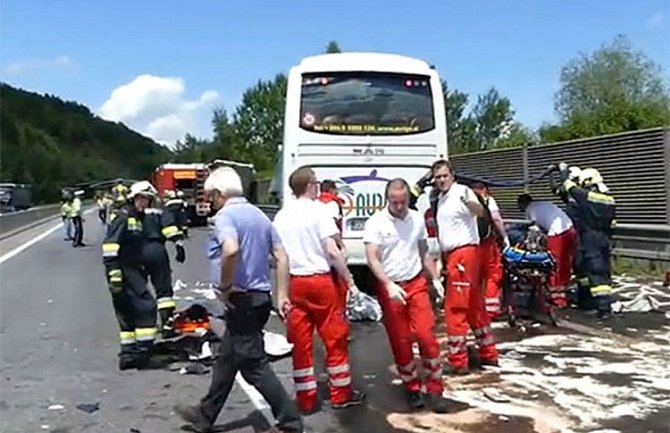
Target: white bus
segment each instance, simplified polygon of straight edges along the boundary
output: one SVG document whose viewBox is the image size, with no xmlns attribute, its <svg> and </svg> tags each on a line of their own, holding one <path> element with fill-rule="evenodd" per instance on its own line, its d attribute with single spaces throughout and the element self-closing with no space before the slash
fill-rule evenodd
<svg viewBox="0 0 670 433">
<path fill-rule="evenodd" d="M 444 101 L 440 79 L 434 67 L 421 60 L 397 55 L 374 53 L 339 53 L 319 55 L 306 58 L 290 70 L 288 81 L 283 142 L 271 188 L 283 204 L 294 198 L 287 183 L 290 173 L 302 166 L 312 167 L 320 180 L 330 179 L 337 182 L 339 195 L 345 200 L 344 212 L 343 237 L 348 252 L 350 265 L 361 265 L 365 263 L 362 231 L 367 218 L 385 205 L 384 190 L 387 180 L 398 177 L 404 178 L 411 186 L 424 174 L 436 159 L 447 158 L 447 137 Z M 425 195 L 419 203 L 419 210 L 427 208 L 428 204 Z"/>
</svg>

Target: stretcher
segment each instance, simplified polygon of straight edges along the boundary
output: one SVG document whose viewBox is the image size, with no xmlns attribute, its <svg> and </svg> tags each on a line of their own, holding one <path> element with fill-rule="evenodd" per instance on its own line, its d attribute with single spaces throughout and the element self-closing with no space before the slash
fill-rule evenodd
<svg viewBox="0 0 670 433">
<path fill-rule="evenodd" d="M 557 320 L 555 314 L 555 309 L 551 301 L 549 290 L 549 278 L 555 267 L 555 262 L 553 257 L 546 249 L 541 241 L 528 238 L 537 236 L 537 232 L 531 230 L 525 242 L 506 249 L 503 253 L 504 277 L 504 302 L 510 326 L 516 326 L 519 318 L 524 317 L 536 318 L 538 314 L 548 317 L 552 325 L 557 326 Z"/>
</svg>

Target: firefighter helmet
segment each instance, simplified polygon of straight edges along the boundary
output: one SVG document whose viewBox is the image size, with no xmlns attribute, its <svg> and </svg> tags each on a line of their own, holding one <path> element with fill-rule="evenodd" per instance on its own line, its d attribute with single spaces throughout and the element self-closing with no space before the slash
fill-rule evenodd
<svg viewBox="0 0 670 433">
<path fill-rule="evenodd" d="M 579 166 L 571 166 L 570 168 L 569 166 L 569 171 L 568 178 L 573 181 L 578 181 L 580 175 L 582 171 Z"/>
<path fill-rule="evenodd" d="M 133 198 L 136 196 L 143 196 L 152 199 L 156 198 L 157 192 L 154 186 L 150 182 L 146 181 L 140 181 L 131 185 L 130 190 L 129 197 Z"/>
<path fill-rule="evenodd" d="M 176 194 L 174 190 L 166 190 L 163 195 L 164 199 L 169 200 L 176 198 Z"/>
<path fill-rule="evenodd" d="M 603 179 L 597 169 L 591 168 L 587 168 L 582 170 L 579 176 L 579 184 L 583 187 L 588 187 L 595 184 L 602 183 Z"/>
</svg>

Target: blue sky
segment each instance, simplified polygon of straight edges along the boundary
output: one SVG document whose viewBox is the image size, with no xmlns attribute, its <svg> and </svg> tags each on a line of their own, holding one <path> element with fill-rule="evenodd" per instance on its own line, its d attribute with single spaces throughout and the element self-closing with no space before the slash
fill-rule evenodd
<svg viewBox="0 0 670 433">
<path fill-rule="evenodd" d="M 268 78 L 285 71 L 303 57 L 321 52 L 329 40 L 336 39 L 344 50 L 393 52 L 423 58 L 435 65 L 451 86 L 475 96 L 492 86 L 511 99 L 520 121 L 533 128 L 553 119 L 553 96 L 558 88 L 560 67 L 580 52 L 591 52 L 620 34 L 626 34 L 634 45 L 663 66 L 666 77 L 670 70 L 669 1 L 582 0 L 452 1 L 341 0 L 337 2 L 230 0 L 188 2 L 164 1 L 4 0 L 0 10 L 0 78 L 13 85 L 82 102 L 107 117 L 118 119 L 164 142 L 188 130 L 202 136 L 210 136 L 211 109 L 217 105 L 233 110 L 244 90 L 260 78 Z"/>
</svg>

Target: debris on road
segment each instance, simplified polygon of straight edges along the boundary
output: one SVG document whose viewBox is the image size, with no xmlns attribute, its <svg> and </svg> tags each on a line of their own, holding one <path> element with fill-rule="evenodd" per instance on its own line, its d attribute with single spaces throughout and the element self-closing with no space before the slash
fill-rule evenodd
<svg viewBox="0 0 670 433">
<path fill-rule="evenodd" d="M 77 405 L 76 408 L 80 410 L 89 414 L 93 413 L 99 410 L 100 408 L 100 402 L 97 402 L 93 403 L 85 403 Z"/>
<path fill-rule="evenodd" d="M 612 311 L 619 314 L 632 312 L 639 313 L 645 313 L 655 311 L 660 311 L 665 305 L 670 305 L 670 301 L 664 303 L 659 301 L 651 295 L 647 293 L 641 292 L 631 300 L 625 301 L 617 301 L 612 304 Z"/>
<path fill-rule="evenodd" d="M 52 411 L 63 410 L 66 408 L 62 405 L 58 404 L 53 404 L 48 407 L 48 410 Z"/>
<path fill-rule="evenodd" d="M 348 319 L 353 322 L 366 321 L 379 322 L 382 318 L 383 315 L 381 307 L 378 301 L 373 297 L 363 292 L 359 292 L 357 296 L 351 296 L 347 303 L 347 311 L 346 311 Z"/>
<path fill-rule="evenodd" d="M 179 374 L 184 375 L 188 374 L 199 375 L 204 375 L 209 373 L 209 369 L 207 369 L 204 365 L 200 363 L 195 362 L 187 365 L 179 370 Z"/>
<path fill-rule="evenodd" d="M 292 352 L 293 348 L 293 344 L 289 343 L 285 336 L 274 332 L 264 331 L 263 335 L 265 350 L 266 354 L 274 358 L 282 357 L 286 356 Z"/>
<path fill-rule="evenodd" d="M 500 392 L 500 390 L 492 387 L 487 387 L 482 390 L 485 397 L 494 402 L 503 403 L 507 403 L 511 401 L 511 399 Z"/>
<path fill-rule="evenodd" d="M 212 353 L 209 342 L 206 341 L 202 344 L 201 348 L 201 352 L 198 354 L 189 354 L 189 359 L 193 361 L 200 361 L 209 359 L 212 357 Z"/>
</svg>

